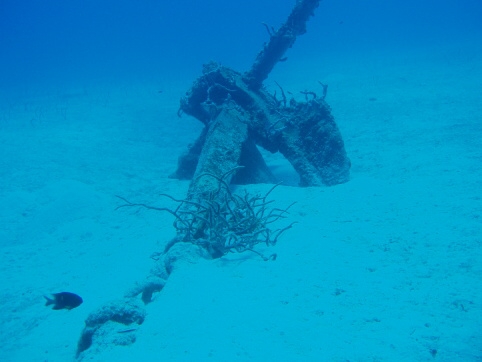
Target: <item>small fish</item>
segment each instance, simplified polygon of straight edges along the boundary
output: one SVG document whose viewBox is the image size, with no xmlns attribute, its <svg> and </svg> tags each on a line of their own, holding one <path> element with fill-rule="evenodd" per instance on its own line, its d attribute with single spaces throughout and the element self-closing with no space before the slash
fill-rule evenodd
<svg viewBox="0 0 482 362">
<path fill-rule="evenodd" d="M 63 292 L 59 293 L 52 293 L 53 299 L 46 296 L 43 297 L 47 300 L 45 306 L 50 306 L 48 305 L 54 304 L 52 309 L 55 310 L 67 309 L 70 310 L 79 306 L 83 301 L 81 297 L 73 293 L 67 292 Z"/>
</svg>

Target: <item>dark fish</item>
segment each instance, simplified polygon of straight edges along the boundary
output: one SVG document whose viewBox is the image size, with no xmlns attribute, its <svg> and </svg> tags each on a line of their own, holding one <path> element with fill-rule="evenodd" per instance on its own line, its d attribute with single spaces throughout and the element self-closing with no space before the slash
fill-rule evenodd
<svg viewBox="0 0 482 362">
<path fill-rule="evenodd" d="M 52 309 L 55 310 L 66 309 L 70 310 L 74 308 L 79 306 L 83 301 L 81 297 L 73 293 L 67 292 L 63 292 L 57 293 L 52 294 L 53 298 L 45 297 L 47 301 L 45 306 L 54 305 Z"/>
</svg>

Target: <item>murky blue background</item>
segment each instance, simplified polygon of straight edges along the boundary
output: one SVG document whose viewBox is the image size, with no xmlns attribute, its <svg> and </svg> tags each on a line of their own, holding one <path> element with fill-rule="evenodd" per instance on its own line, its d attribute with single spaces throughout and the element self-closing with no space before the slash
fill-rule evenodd
<svg viewBox="0 0 482 362">
<path fill-rule="evenodd" d="M 245 0 L 239 1 L 208 0 L 202 1 L 187 0 L 173 1 L 148 0 L 142 1 L 124 0 L 118 1 L 0 0 L 0 80 L 3 85 L 36 82 L 74 82 L 79 79 L 102 79 L 138 77 L 155 79 L 168 71 L 174 78 L 177 72 L 194 76 L 199 74 L 201 64 L 211 59 L 242 71 L 248 68 L 268 36 L 262 21 L 276 28 L 280 26 L 291 10 L 294 1 Z M 463 42 L 470 38 L 482 38 L 482 2 L 473 0 L 424 1 L 343 0 L 339 1 L 323 1 L 308 25 L 308 32 L 287 55 L 300 59 L 313 53 L 354 53 L 375 48 L 394 48 L 430 45 L 449 42 Z"/>
</svg>

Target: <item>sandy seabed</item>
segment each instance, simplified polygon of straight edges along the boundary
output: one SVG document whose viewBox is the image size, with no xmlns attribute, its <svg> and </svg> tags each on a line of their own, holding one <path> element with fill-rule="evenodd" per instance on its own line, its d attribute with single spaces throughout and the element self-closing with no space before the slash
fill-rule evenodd
<svg viewBox="0 0 482 362">
<path fill-rule="evenodd" d="M 341 130 L 352 165 L 351 181 L 334 187 L 298 188 L 293 170 L 277 155 L 266 155 L 267 163 L 284 183 L 271 194 L 279 208 L 296 201 L 286 222 L 299 222 L 265 253 L 277 252 L 277 261 L 264 262 L 256 254 L 246 253 L 184 266 L 171 275 L 166 286 L 147 307 L 147 318 L 136 332 L 136 342 L 128 346 L 107 346 L 89 355 L 92 361 L 202 361 L 482 361 L 482 104 L 480 97 L 482 54 L 469 44 L 405 52 L 375 52 L 354 56 L 327 56 L 318 61 L 287 62 L 271 76 L 291 92 L 315 88 L 319 79 L 329 85 L 327 100 Z M 93 309 L 118 298 L 137 281 L 145 277 L 156 262 L 149 257 L 174 236 L 172 215 L 128 208 L 115 210 L 120 201 L 114 195 L 161 206 L 160 192 L 183 198 L 189 183 L 167 178 L 177 165 L 177 158 L 202 129 L 199 122 L 186 116 L 177 118 L 178 100 L 194 79 L 180 79 L 156 85 L 142 82 L 64 87 L 53 89 L 25 88 L 2 94 L 0 105 L 0 190 L 1 350 L 2 361 L 73 361 L 85 318 Z M 85 303 L 70 311 L 53 311 L 45 307 L 43 296 L 60 290 L 81 294 Z M 271 185 L 247 185 L 248 192 L 266 192 Z"/>
</svg>

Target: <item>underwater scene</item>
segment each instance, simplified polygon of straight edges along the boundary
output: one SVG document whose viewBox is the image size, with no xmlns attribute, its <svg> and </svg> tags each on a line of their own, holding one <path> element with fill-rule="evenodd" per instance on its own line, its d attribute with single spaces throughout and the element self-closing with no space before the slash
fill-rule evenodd
<svg viewBox="0 0 482 362">
<path fill-rule="evenodd" d="M 200 1 L 124 0 L 113 1 L 1 0 L 0 5 L 0 243 L 1 361 L 293 361 L 370 362 L 395 361 L 482 362 L 482 3 L 475 0 L 365 0 Z"/>
</svg>

